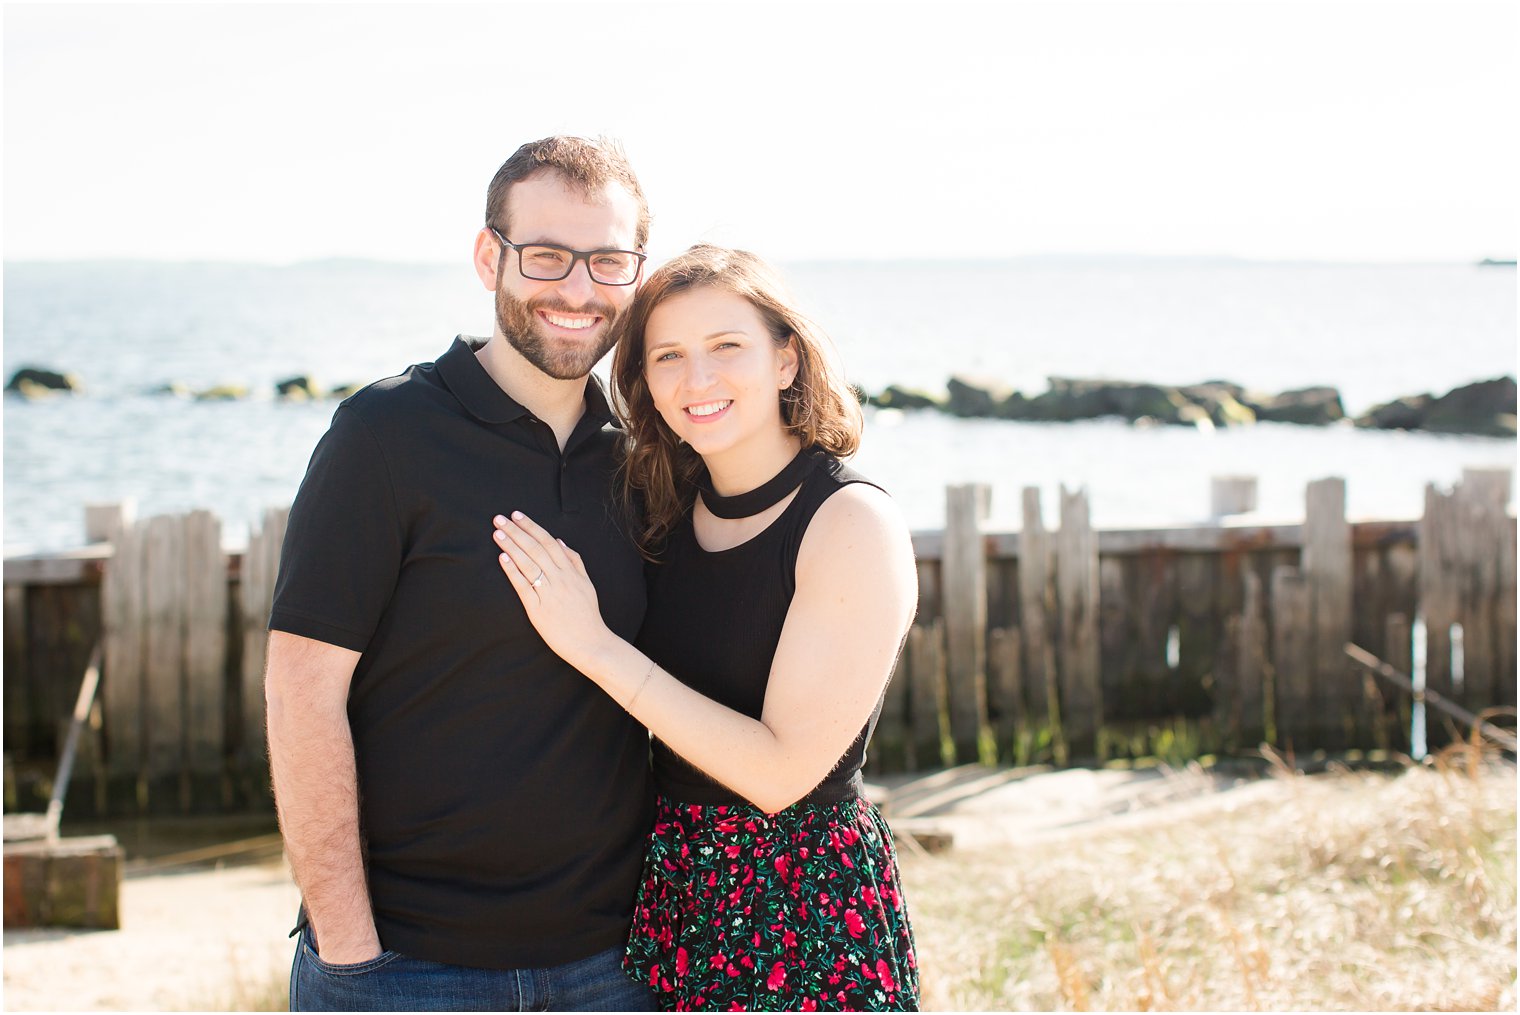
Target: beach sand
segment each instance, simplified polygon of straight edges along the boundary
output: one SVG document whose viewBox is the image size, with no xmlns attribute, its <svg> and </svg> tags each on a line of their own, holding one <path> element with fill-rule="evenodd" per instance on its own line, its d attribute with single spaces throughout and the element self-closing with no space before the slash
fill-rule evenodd
<svg viewBox="0 0 1520 1015">
<path fill-rule="evenodd" d="M 122 886 L 123 929 L 117 931 L 7 930 L 4 935 L 4 1010 L 221 1010 L 282 1004 L 293 944 L 288 938 L 300 898 L 282 860 L 219 869 L 129 876 Z M 1008 771 L 966 767 L 915 777 L 895 777 L 873 791 L 897 825 L 951 833 L 958 848 L 980 849 L 1092 832 L 1097 828 L 1153 820 L 1178 821 L 1220 807 L 1231 807 L 1283 789 L 1276 780 L 1231 780 L 1197 770 Z M 906 868 L 911 893 L 911 862 Z"/>
</svg>

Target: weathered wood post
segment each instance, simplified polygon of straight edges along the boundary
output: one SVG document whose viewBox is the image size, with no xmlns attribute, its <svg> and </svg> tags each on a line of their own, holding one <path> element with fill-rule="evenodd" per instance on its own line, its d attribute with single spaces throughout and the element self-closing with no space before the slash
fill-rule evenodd
<svg viewBox="0 0 1520 1015">
<path fill-rule="evenodd" d="M 884 691 L 881 710 L 876 728 L 869 747 L 872 772 L 902 770 L 906 768 L 907 754 L 908 688 L 911 680 L 909 655 L 906 641 L 896 661 L 892 674 Z"/>
<path fill-rule="evenodd" d="M 1128 590 L 1129 562 L 1120 556 L 1110 555 L 1099 559 L 1099 605 L 1100 681 L 1107 715 L 1124 714 L 1130 702 L 1130 693 L 1135 680 L 1136 639 L 1133 622 L 1134 602 Z"/>
<path fill-rule="evenodd" d="M 983 484 L 950 485 L 946 491 L 946 523 L 942 564 L 944 617 L 946 638 L 946 679 L 951 737 L 958 762 L 978 761 L 983 733 L 987 728 L 986 676 L 987 614 L 987 566 L 981 528 L 989 509 L 990 487 Z"/>
<path fill-rule="evenodd" d="M 1211 478 L 1211 492 L 1210 517 L 1216 519 L 1231 515 L 1247 513 L 1256 510 L 1258 503 L 1257 478 L 1253 476 L 1216 476 Z"/>
<path fill-rule="evenodd" d="M 146 788 L 142 781 L 146 736 L 143 627 L 144 613 L 145 522 L 124 523 L 113 536 L 113 553 L 105 565 L 102 581 L 102 627 L 105 659 L 101 691 L 110 796 L 116 799 L 135 798 L 140 809 L 146 806 Z"/>
<path fill-rule="evenodd" d="M 144 697 L 142 703 L 146 721 L 146 752 L 144 776 L 146 780 L 150 807 L 163 811 L 166 801 L 185 802 L 186 789 L 181 780 L 185 770 L 184 741 L 186 710 L 183 663 L 187 581 L 184 529 L 178 516 L 162 515 L 146 520 L 144 584 Z"/>
<path fill-rule="evenodd" d="M 1470 469 L 1465 468 L 1458 492 L 1466 520 L 1460 531 L 1465 576 L 1461 608 L 1464 637 L 1464 692 L 1469 710 L 1476 711 L 1513 702 L 1505 687 L 1513 683 L 1515 630 L 1514 589 L 1514 530 L 1506 510 L 1510 498 L 1511 472 L 1506 469 Z"/>
<path fill-rule="evenodd" d="M 1064 759 L 1065 746 L 1061 731 L 1060 706 L 1056 682 L 1057 677 L 1051 628 L 1054 617 L 1054 597 L 1052 587 L 1053 552 L 1051 539 L 1043 524 L 1039 488 L 1027 487 L 1022 490 L 1022 526 L 1019 545 L 1019 588 L 1020 636 L 1029 711 L 1031 722 L 1048 724 L 1058 758 Z"/>
<path fill-rule="evenodd" d="M 1211 681 L 1217 683 L 1223 627 L 1219 614 L 1219 555 L 1215 553 L 1185 553 L 1176 559 L 1178 610 L 1175 620 L 1178 631 L 1178 661 L 1172 674 L 1178 706 L 1186 714 L 1205 714 L 1212 705 L 1212 696 L 1208 687 Z"/>
<path fill-rule="evenodd" d="M 1346 514 L 1346 486 L 1343 478 L 1330 478 L 1312 482 L 1307 486 L 1302 573 L 1309 595 L 1311 681 L 1310 708 L 1317 727 L 1316 746 L 1333 749 L 1356 745 L 1364 738 L 1357 728 L 1361 710 L 1361 678 L 1343 653 L 1351 635 L 1352 546 Z"/>
<path fill-rule="evenodd" d="M 1495 705 L 1513 705 L 1515 698 L 1515 528 L 1507 509 L 1510 493 L 1510 471 L 1501 470 L 1468 470 L 1450 494 L 1441 493 L 1433 484 L 1426 487 L 1426 511 L 1419 528 L 1419 609 L 1426 625 L 1425 686 L 1476 712 Z M 1454 625 L 1461 625 L 1461 670 L 1456 670 Z M 1440 724 L 1430 729 L 1431 747 L 1439 746 L 1444 737 Z"/>
<path fill-rule="evenodd" d="M 1454 495 L 1443 494 L 1434 484 L 1427 484 L 1424 515 L 1418 529 L 1419 575 L 1418 619 L 1424 622 L 1424 665 L 1425 687 L 1449 698 L 1458 699 L 1452 684 L 1452 658 L 1451 627 L 1458 621 L 1460 608 L 1460 589 L 1456 573 L 1459 568 L 1458 530 L 1461 522 Z M 1441 736 L 1438 725 L 1428 730 L 1433 736 L 1430 746 L 1438 746 Z"/>
<path fill-rule="evenodd" d="M 9 774 L 12 755 L 25 758 L 31 751 L 31 732 L 29 718 L 31 707 L 30 682 L 25 671 L 27 618 L 26 587 L 21 584 L 6 583 L 3 587 L 3 621 L 4 659 L 3 670 L 4 738 L 6 770 Z M 6 781 L 6 810 L 14 809 L 15 803 L 11 793 L 12 782 Z"/>
<path fill-rule="evenodd" d="M 136 519 L 136 505 L 134 499 L 128 498 L 120 502 L 86 504 L 84 508 L 84 523 L 85 539 L 87 543 L 111 542 L 118 531 L 131 525 Z"/>
<path fill-rule="evenodd" d="M 1243 602 L 1240 614 L 1230 619 L 1225 642 L 1229 657 L 1219 666 L 1214 715 L 1236 745 L 1250 748 L 1260 743 L 1265 735 L 1264 694 L 1268 668 L 1264 600 L 1261 580 L 1255 571 L 1248 568 L 1242 572 Z"/>
<path fill-rule="evenodd" d="M 1498 586 L 1494 612 L 1496 618 L 1493 693 L 1495 706 L 1515 708 L 1517 703 L 1517 535 L 1515 520 L 1508 516 L 1510 478 L 1508 469 L 1505 473 L 1504 488 L 1497 524 L 1498 545 L 1494 551 L 1498 566 L 1497 582 Z"/>
<path fill-rule="evenodd" d="M 936 767 L 943 763 L 941 722 L 945 680 L 944 644 L 944 626 L 941 618 L 936 618 L 928 625 L 915 624 L 910 630 L 908 645 L 910 661 L 910 709 L 911 735 L 908 740 L 910 770 Z"/>
<path fill-rule="evenodd" d="M 1393 613 L 1386 617 L 1382 658 L 1396 670 L 1407 675 L 1413 675 L 1413 655 L 1412 632 L 1409 618 L 1404 613 Z M 1408 696 L 1399 694 L 1391 711 L 1398 724 L 1396 731 L 1388 729 L 1387 710 L 1378 730 L 1378 746 L 1382 748 L 1406 747 L 1409 743 L 1410 730 L 1409 726 L 1411 702 Z"/>
<path fill-rule="evenodd" d="M 183 656 L 186 723 L 184 727 L 188 796 L 186 806 L 205 808 L 225 804 L 224 780 L 226 773 L 226 700 L 228 592 L 227 557 L 222 547 L 222 522 L 210 511 L 196 510 L 183 517 L 186 576 Z"/>
<path fill-rule="evenodd" d="M 1059 656 L 1061 716 L 1068 749 L 1078 757 L 1095 756 L 1097 733 L 1103 722 L 1103 706 L 1100 682 L 1098 555 L 1096 535 L 1091 526 L 1086 490 L 1069 491 L 1061 487 L 1061 527 L 1056 540 L 1056 578 L 1059 615 Z"/>
<path fill-rule="evenodd" d="M 1274 714 L 1277 743 L 1290 748 L 1313 745 L 1317 726 L 1313 714 L 1314 703 L 1310 669 L 1310 603 L 1307 585 L 1296 568 L 1281 564 L 1273 570 L 1271 582 L 1272 622 L 1272 671 L 1275 702 Z"/>
<path fill-rule="evenodd" d="M 240 698 L 241 726 L 238 748 L 238 771 L 243 777 L 243 790 L 249 800 L 267 799 L 269 794 L 265 740 L 264 672 L 268 639 L 268 626 L 281 550 L 289 513 L 289 508 L 273 508 L 265 510 L 260 527 L 251 530 L 240 579 L 239 606 L 243 637 Z"/>
<path fill-rule="evenodd" d="M 1026 726 L 1022 672 L 1020 631 L 1016 628 L 995 628 L 990 631 L 988 661 L 988 704 L 999 760 L 1013 759 L 1018 734 Z"/>
</svg>

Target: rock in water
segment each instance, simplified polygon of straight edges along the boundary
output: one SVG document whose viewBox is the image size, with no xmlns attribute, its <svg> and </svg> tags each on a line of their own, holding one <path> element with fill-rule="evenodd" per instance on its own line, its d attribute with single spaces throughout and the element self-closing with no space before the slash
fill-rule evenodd
<svg viewBox="0 0 1520 1015">
<path fill-rule="evenodd" d="M 926 392 L 892 384 L 876 396 L 870 399 L 870 403 L 882 408 L 908 409 L 943 408 L 943 401 Z"/>
<path fill-rule="evenodd" d="M 1283 392 L 1266 400 L 1255 409 L 1258 422 L 1284 422 L 1305 425 L 1326 425 L 1346 418 L 1339 391 L 1332 387 L 1319 386 Z"/>
<path fill-rule="evenodd" d="M 239 400 L 247 397 L 248 393 L 246 386 L 235 384 L 223 384 L 196 392 L 194 398 L 198 401 L 222 401 Z"/>
<path fill-rule="evenodd" d="M 278 397 L 286 400 L 297 401 L 303 401 L 314 400 L 322 397 L 321 388 L 313 378 L 308 375 L 301 375 L 276 382 L 275 388 Z"/>
<path fill-rule="evenodd" d="M 963 417 L 997 417 L 999 407 L 1012 393 L 1008 387 L 995 381 L 962 376 L 950 377 L 947 384 L 948 400 L 945 408 L 952 415 Z"/>
<path fill-rule="evenodd" d="M 1512 437 L 1516 435 L 1517 386 L 1514 377 L 1502 377 L 1461 386 L 1434 400 L 1428 408 L 1421 428 L 1430 431 Z"/>
<path fill-rule="evenodd" d="M 1202 384 L 1187 386 L 1179 389 L 1181 394 L 1190 401 L 1205 409 L 1214 425 L 1222 427 L 1254 424 L 1257 418 L 1256 411 L 1241 401 L 1246 394 L 1241 387 L 1224 382 L 1206 382 Z"/>
<path fill-rule="evenodd" d="M 59 392 L 73 393 L 81 389 L 80 381 L 73 375 L 36 367 L 22 367 L 15 372 L 4 389 L 8 392 L 14 392 L 28 398 L 42 397 Z"/>
<path fill-rule="evenodd" d="M 1376 406 L 1355 421 L 1357 426 L 1363 428 L 1415 430 L 1422 426 L 1433 397 L 1427 393 L 1404 397 Z"/>
</svg>

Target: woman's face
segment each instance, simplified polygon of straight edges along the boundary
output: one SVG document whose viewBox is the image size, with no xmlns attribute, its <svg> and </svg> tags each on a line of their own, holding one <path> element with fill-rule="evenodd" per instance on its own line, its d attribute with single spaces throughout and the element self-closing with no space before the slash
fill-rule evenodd
<svg viewBox="0 0 1520 1015">
<path fill-rule="evenodd" d="M 711 285 L 679 293 L 659 304 L 648 317 L 644 337 L 644 375 L 656 409 L 671 429 L 702 456 L 726 453 L 749 445 L 770 448 L 784 428 L 780 408 L 780 391 L 794 380 L 797 367 L 796 338 L 778 348 L 759 311 L 747 299 Z"/>
</svg>

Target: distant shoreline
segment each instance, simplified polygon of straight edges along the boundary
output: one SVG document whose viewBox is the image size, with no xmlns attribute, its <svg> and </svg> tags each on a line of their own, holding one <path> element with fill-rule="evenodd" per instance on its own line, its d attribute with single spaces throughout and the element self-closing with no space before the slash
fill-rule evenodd
<svg viewBox="0 0 1520 1015">
<path fill-rule="evenodd" d="M 1033 267 L 1049 266 L 1069 268 L 1131 266 L 1180 267 L 1309 267 L 1344 268 L 1517 267 L 1516 259 L 1497 258 L 1376 261 L 1363 259 L 1263 258 L 1218 254 L 1174 255 L 1110 253 L 1033 253 L 951 258 L 857 257 L 773 258 L 782 269 L 875 264 L 885 266 L 930 265 L 937 268 L 1005 264 Z M 4 270 L 68 266 L 130 266 L 193 267 L 284 270 L 289 269 L 387 269 L 468 270 L 467 259 L 436 261 L 411 261 L 339 256 L 294 259 L 287 261 L 247 261 L 217 258 L 149 258 L 118 256 L 84 258 L 8 258 L 3 261 Z M 663 251 L 657 246 L 652 257 L 656 264 L 675 255 L 680 250 Z"/>
</svg>

